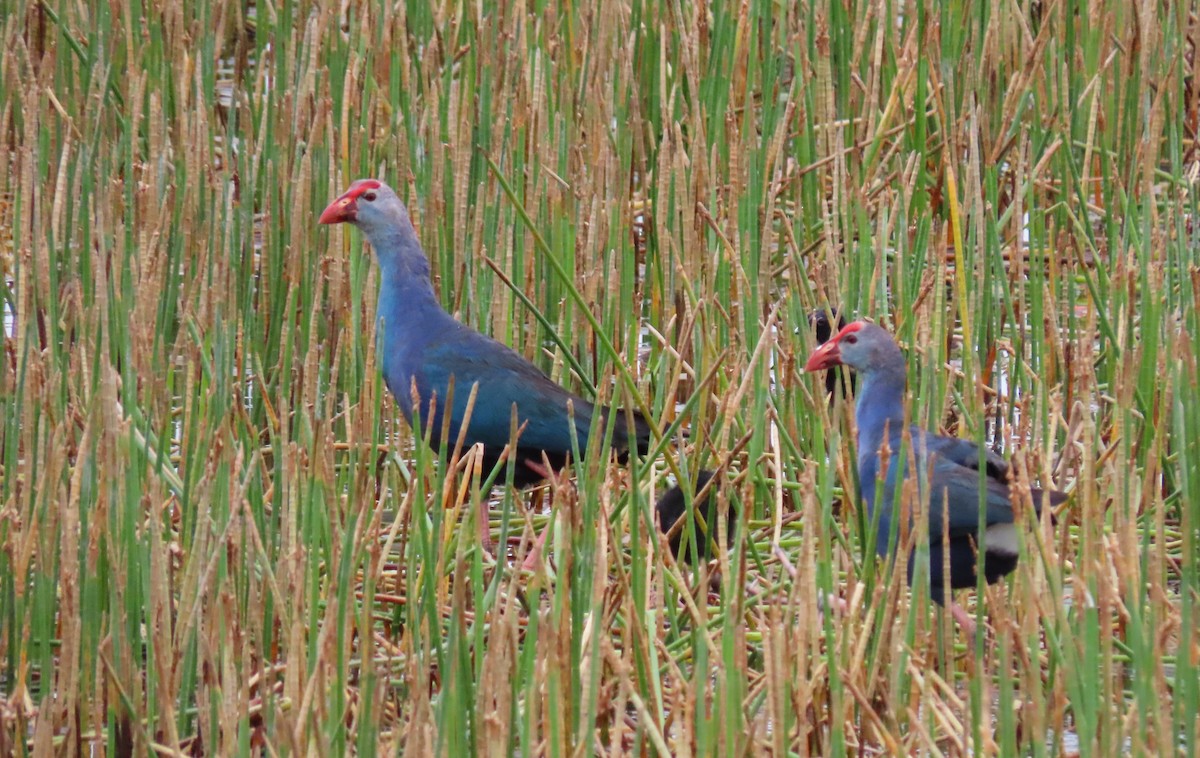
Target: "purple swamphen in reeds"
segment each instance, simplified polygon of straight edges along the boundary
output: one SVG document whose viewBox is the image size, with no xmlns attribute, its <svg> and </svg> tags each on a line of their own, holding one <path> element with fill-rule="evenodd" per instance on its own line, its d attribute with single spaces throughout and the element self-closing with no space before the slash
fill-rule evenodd
<svg viewBox="0 0 1200 758">
<path fill-rule="evenodd" d="M 1021 494 L 1011 484 L 1007 461 L 990 451 L 984 451 L 985 477 L 980 476 L 981 453 L 976 443 L 935 434 L 915 426 L 908 426 L 910 456 L 927 475 L 918 478 L 917 492 L 929 502 L 929 570 L 931 597 L 944 607 L 949 599 L 953 618 L 969 632 L 975 629 L 970 615 L 948 597 L 950 590 L 975 586 L 981 558 L 986 582 L 993 583 L 1014 570 L 1019 559 L 1013 500 Z M 860 488 L 870 519 L 878 518 L 876 553 L 887 558 L 891 551 L 893 508 L 900 503 L 896 494 L 908 475 L 908 455 L 902 458 L 905 407 L 906 371 L 905 357 L 889 333 L 875 324 L 859 321 L 844 327 L 833 339 L 817 348 L 805 364 L 806 373 L 845 364 L 859 375 L 856 397 L 857 463 Z M 1045 498 L 1052 506 L 1065 501 L 1065 493 L 1029 488 L 1032 503 L 1039 515 Z M 976 543 L 980 525 L 981 484 L 985 489 L 983 551 Z M 907 569 L 910 582 L 914 572 L 914 558 L 910 558 Z"/>
<path fill-rule="evenodd" d="M 577 396 L 552 381 L 543 372 L 511 348 L 459 322 L 443 309 L 432 288 L 429 263 L 403 202 L 390 187 L 375 179 L 360 179 L 323 211 L 320 224 L 352 223 L 369 239 L 380 269 L 380 287 L 377 310 L 380 361 L 385 382 L 408 419 L 427 426 L 431 445 L 453 444 L 462 428 L 473 386 L 478 392 L 464 433 L 464 451 L 477 443 L 482 446 L 482 467 L 486 475 L 497 464 L 510 440 L 515 405 L 519 435 L 515 449 L 514 484 L 520 488 L 542 481 L 567 464 L 575 437 L 581 454 L 586 454 L 592 422 L 606 423 L 609 411 Z M 650 444 L 651 429 L 640 413 L 633 413 L 634 428 L 628 428 L 626 411 L 616 411 L 612 446 L 623 458 L 632 450 L 645 454 Z M 441 437 L 451 383 L 454 389 L 449 411 L 449 440 Z"/>
</svg>

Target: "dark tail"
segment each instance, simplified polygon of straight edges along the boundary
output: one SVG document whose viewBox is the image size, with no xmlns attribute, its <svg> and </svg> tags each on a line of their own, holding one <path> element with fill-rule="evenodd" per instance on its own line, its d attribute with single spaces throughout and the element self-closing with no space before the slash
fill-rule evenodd
<svg viewBox="0 0 1200 758">
<path fill-rule="evenodd" d="M 1068 494 L 1054 490 L 1045 490 L 1040 488 L 1032 487 L 1030 488 L 1032 499 L 1036 512 L 1040 517 L 1044 499 L 1048 502 L 1052 509 L 1068 499 Z M 1052 513 L 1052 521 L 1056 521 Z M 1043 495 L 1048 496 L 1043 499 Z"/>
</svg>

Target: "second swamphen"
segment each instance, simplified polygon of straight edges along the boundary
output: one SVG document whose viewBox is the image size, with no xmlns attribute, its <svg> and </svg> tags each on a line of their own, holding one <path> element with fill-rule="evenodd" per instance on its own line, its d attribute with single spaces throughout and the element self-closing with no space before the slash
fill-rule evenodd
<svg viewBox="0 0 1200 758">
<path fill-rule="evenodd" d="M 473 385 L 478 393 L 465 431 L 464 450 L 477 443 L 483 446 L 483 472 L 489 472 L 497 463 L 510 438 L 514 405 L 521 430 L 515 452 L 514 484 L 521 488 L 547 478 L 543 457 L 553 470 L 564 466 L 572 450 L 572 437 L 576 437 L 581 454 L 585 454 L 593 420 L 605 423 L 608 411 L 569 392 L 512 349 L 463 324 L 444 310 L 433 291 L 428 260 L 409 217 L 407 207 L 390 187 L 376 179 L 361 179 L 327 207 L 320 217 L 320 224 L 352 223 L 367 237 L 378 261 L 381 279 L 377 311 L 380 359 L 385 382 L 410 422 L 420 410 L 420 423 L 430 428 L 430 443 L 436 450 L 443 441 L 441 436 L 451 382 L 454 388 L 446 442 L 453 444 L 461 430 Z M 612 446 L 620 453 L 647 452 L 651 429 L 640 414 L 634 412 L 634 428 L 628 428 L 626 412 L 617 412 Z"/>
<path fill-rule="evenodd" d="M 975 543 L 980 527 L 980 450 L 974 443 L 910 426 L 912 458 L 927 474 L 921 495 L 929 501 L 929 574 L 932 599 L 945 606 L 950 590 L 975 586 L 981 557 L 986 581 L 991 584 L 1015 569 L 1019 555 L 1012 497 L 1018 493 L 1011 486 L 1007 462 L 998 455 L 985 450 L 985 527 L 983 552 Z M 806 362 L 805 372 L 845 365 L 856 371 L 860 380 L 856 395 L 857 463 L 862 499 L 871 518 L 878 518 L 877 553 L 888 557 L 897 490 L 907 475 L 907 457 L 901 458 L 906 376 L 905 359 L 891 335 L 876 324 L 860 321 L 845 326 L 833 339 L 817 348 Z M 1067 499 L 1064 493 L 1033 488 L 1029 494 L 1039 515 L 1045 497 L 1052 506 Z M 951 600 L 950 609 L 957 622 L 970 632 L 975 626 L 967 612 Z M 910 582 L 915 568 L 912 557 L 907 568 Z M 882 462 L 882 450 L 888 451 L 888 461 Z M 887 466 L 880 483 L 881 463 Z"/>
</svg>

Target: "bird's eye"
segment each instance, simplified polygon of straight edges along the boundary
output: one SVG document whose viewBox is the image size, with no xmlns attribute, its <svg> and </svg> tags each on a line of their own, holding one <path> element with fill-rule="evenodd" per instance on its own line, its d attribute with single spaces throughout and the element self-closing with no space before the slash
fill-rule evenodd
<svg viewBox="0 0 1200 758">
<path fill-rule="evenodd" d="M 850 344 L 856 344 L 858 340 L 857 336 L 853 335 L 848 335 L 845 339 L 846 342 Z"/>
<path fill-rule="evenodd" d="M 369 202 L 376 200 L 376 193 L 372 192 L 364 193 L 362 197 Z"/>
</svg>

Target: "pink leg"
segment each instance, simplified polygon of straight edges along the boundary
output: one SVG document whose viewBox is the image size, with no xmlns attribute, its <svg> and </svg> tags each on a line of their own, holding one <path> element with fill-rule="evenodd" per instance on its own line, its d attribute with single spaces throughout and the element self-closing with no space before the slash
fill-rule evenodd
<svg viewBox="0 0 1200 758">
<path fill-rule="evenodd" d="M 522 570 L 532 571 L 539 564 L 543 547 L 552 526 L 552 522 L 548 522 L 536 539 L 528 554 L 522 564 Z M 536 461 L 524 460 L 524 464 L 533 471 L 547 480 L 553 480 L 554 473 L 546 466 Z"/>
<path fill-rule="evenodd" d="M 554 477 L 554 472 L 545 465 L 540 462 L 529 460 L 522 461 L 525 466 L 546 480 L 552 480 Z"/>
<path fill-rule="evenodd" d="M 479 499 L 477 518 L 478 520 L 478 527 L 481 547 L 485 554 L 490 556 L 494 556 L 496 551 L 490 536 L 488 516 L 489 511 L 487 498 L 482 496 Z"/>
<path fill-rule="evenodd" d="M 949 607 L 951 614 L 955 620 L 969 636 L 973 638 L 977 630 L 976 622 L 964 608 L 952 600 L 950 601 Z"/>
<path fill-rule="evenodd" d="M 536 539 L 533 545 L 521 566 L 522 570 L 532 571 L 540 562 L 543 547 L 551 528 L 552 524 L 549 522 Z"/>
<path fill-rule="evenodd" d="M 848 602 L 834 593 L 827 594 L 826 602 L 820 605 L 828 608 L 838 615 L 844 615 L 848 613 L 850 607 Z"/>
</svg>

